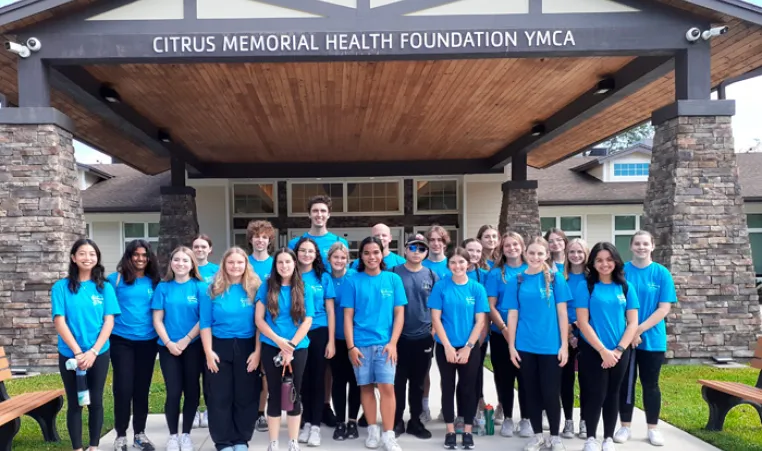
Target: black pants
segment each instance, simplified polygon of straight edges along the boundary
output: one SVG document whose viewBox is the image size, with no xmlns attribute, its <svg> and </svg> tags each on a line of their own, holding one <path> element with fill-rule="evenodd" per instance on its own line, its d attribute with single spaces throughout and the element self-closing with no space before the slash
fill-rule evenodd
<svg viewBox="0 0 762 451">
<path fill-rule="evenodd" d="M 177 434 L 180 414 L 180 408 L 181 398 L 184 398 L 182 407 L 183 419 L 182 433 L 190 433 L 196 411 L 199 405 L 201 391 L 199 381 L 205 362 L 201 340 L 197 340 L 192 343 L 178 356 L 173 355 L 163 346 L 159 347 L 160 364 L 166 388 L 165 415 L 169 431 L 171 435 Z"/>
<path fill-rule="evenodd" d="M 417 421 L 422 413 L 422 408 L 425 380 L 431 365 L 431 354 L 434 348 L 434 341 L 431 334 L 419 339 L 412 339 L 400 337 L 397 346 L 398 359 L 394 382 L 394 388 L 396 401 L 395 424 L 402 421 L 405 408 L 406 391 L 410 413 L 410 418 Z M 409 391 L 407 386 L 410 381 Z"/>
<path fill-rule="evenodd" d="M 88 408 L 88 420 L 89 446 L 96 448 L 99 444 L 103 422 L 103 392 L 109 367 L 110 349 L 96 358 L 92 367 L 88 370 L 86 375 L 87 383 L 90 394 L 90 404 Z M 82 448 L 82 408 L 78 403 L 76 376 L 75 371 L 65 369 L 65 363 L 70 358 L 59 354 L 59 369 L 67 398 L 67 426 L 73 449 Z"/>
<path fill-rule="evenodd" d="M 258 370 L 247 372 L 247 359 L 255 349 L 255 339 L 222 339 L 213 337 L 212 348 L 220 360 L 217 373 L 213 373 L 206 368 L 206 382 L 208 395 L 207 408 L 209 415 L 209 432 L 217 450 L 238 445 L 247 445 L 253 434 L 258 411 L 261 379 Z"/>
<path fill-rule="evenodd" d="M 602 412 L 604 427 L 604 439 L 613 437 L 616 425 L 618 414 L 620 390 L 626 371 L 630 350 L 626 350 L 615 367 L 607 369 L 602 368 L 602 360 L 598 352 L 586 342 L 580 339 L 578 356 L 580 368 L 581 397 L 585 399 L 584 409 L 582 413 L 582 418 L 586 423 L 588 437 L 595 437 L 598 424 Z"/>
<path fill-rule="evenodd" d="M 332 397 L 333 405 L 338 421 L 344 422 L 350 419 L 357 420 L 361 403 L 360 396 L 360 391 L 358 387 L 351 362 L 349 359 L 346 341 L 338 339 L 336 341 L 336 353 L 334 357 L 330 362 L 332 373 Z M 347 398 L 348 400 L 348 412 L 347 409 Z M 349 394 L 347 395 L 347 385 Z"/>
<path fill-rule="evenodd" d="M 113 369 L 113 385 L 115 428 L 118 437 L 125 437 L 129 424 L 131 410 L 133 417 L 133 429 L 135 434 L 144 433 L 145 429 L 149 407 L 149 394 L 156 357 L 158 350 L 158 344 L 156 339 L 141 341 L 130 340 L 117 335 L 112 334 L 110 338 L 110 352 Z"/>
<path fill-rule="evenodd" d="M 478 400 L 476 396 L 476 380 L 480 359 L 478 347 L 473 347 L 467 364 L 455 364 L 447 362 L 443 345 L 436 344 L 436 359 L 440 371 L 442 394 L 442 410 L 444 418 L 446 424 L 454 423 L 455 417 L 455 398 L 457 398 L 458 415 L 463 417 L 465 425 L 472 425 L 477 408 Z M 456 374 L 458 379 L 456 390 Z"/>
<path fill-rule="evenodd" d="M 276 367 L 273 360 L 280 352 L 279 348 L 263 343 L 262 346 L 261 358 L 267 381 L 268 391 L 267 413 L 269 417 L 281 417 L 281 405 L 282 367 Z M 308 349 L 299 349 L 294 351 L 293 358 L 291 364 L 293 372 L 293 380 L 296 393 L 296 399 L 294 403 L 294 409 L 287 412 L 288 416 L 299 416 L 302 411 L 301 389 L 307 358 Z"/>
<path fill-rule="evenodd" d="M 522 381 L 520 370 L 513 365 L 510 359 L 510 355 L 508 345 L 503 335 L 499 332 L 491 331 L 490 336 L 491 358 L 494 374 L 494 379 L 499 402 L 503 407 L 506 418 L 513 418 L 514 392 L 514 387 L 518 382 L 518 393 L 520 413 L 520 418 L 527 418 L 529 411 L 527 405 L 525 390 Z"/>
<path fill-rule="evenodd" d="M 620 395 L 620 409 L 621 421 L 628 423 L 632 420 L 635 398 L 635 387 L 639 372 L 647 423 L 651 425 L 657 425 L 659 420 L 661 404 L 661 393 L 659 385 L 659 376 L 665 357 L 665 352 L 655 351 L 632 350 L 625 380 L 622 384 Z"/>
<path fill-rule="evenodd" d="M 576 376 L 575 365 L 579 348 L 573 348 L 569 345 L 568 352 L 568 363 L 562 368 L 561 381 L 561 399 L 565 420 L 573 420 L 574 399 L 575 379 Z M 580 397 L 580 406 L 582 406 L 582 397 Z M 580 379 L 582 375 L 580 372 Z"/>
<path fill-rule="evenodd" d="M 325 357 L 325 353 L 328 340 L 328 327 L 321 327 L 308 331 L 308 337 L 310 342 L 307 351 L 307 358 L 304 373 L 304 380 L 301 391 L 302 402 L 304 407 L 303 418 L 303 422 L 315 425 L 320 425 L 322 421 L 322 417 L 325 401 L 325 371 L 327 360 Z"/>
<path fill-rule="evenodd" d="M 543 355 L 519 351 L 521 360 L 520 368 L 525 387 L 529 410 L 529 416 L 534 433 L 538 434 L 542 433 L 542 411 L 547 412 L 551 436 L 558 436 L 561 412 L 560 399 L 561 371 L 557 355 Z"/>
<path fill-rule="evenodd" d="M 485 339 L 484 343 L 480 347 L 480 365 L 478 369 L 477 378 L 477 398 L 480 399 L 484 398 L 483 388 L 484 384 L 484 363 L 486 356 L 489 341 Z"/>
</svg>

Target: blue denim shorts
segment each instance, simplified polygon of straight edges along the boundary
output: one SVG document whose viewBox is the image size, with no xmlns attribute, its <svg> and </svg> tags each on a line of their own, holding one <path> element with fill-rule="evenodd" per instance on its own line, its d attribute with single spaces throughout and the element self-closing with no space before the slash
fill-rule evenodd
<svg viewBox="0 0 762 451">
<path fill-rule="evenodd" d="M 390 361 L 387 362 L 387 356 L 383 351 L 384 346 L 365 346 L 367 347 L 357 347 L 364 357 L 360 359 L 361 363 L 361 367 L 353 367 L 358 386 L 373 384 L 394 384 L 396 369 L 396 365 Z"/>
</svg>

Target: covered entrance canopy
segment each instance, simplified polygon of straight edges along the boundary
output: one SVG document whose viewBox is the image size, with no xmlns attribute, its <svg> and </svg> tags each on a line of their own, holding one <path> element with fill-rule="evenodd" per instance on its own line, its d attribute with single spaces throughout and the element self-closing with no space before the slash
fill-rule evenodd
<svg viewBox="0 0 762 451">
<path fill-rule="evenodd" d="M 0 317 L 0 334 L 18 366 L 55 366 L 56 359 L 49 305 L 49 286 L 65 273 L 70 244 L 85 231 L 72 147 L 72 136 L 148 174 L 171 170 L 171 185 L 161 190 L 160 258 L 198 232 L 194 189 L 185 186 L 187 173 L 194 178 L 296 178 L 402 176 L 501 172 L 511 162 L 510 180 L 502 185 L 501 232 L 509 228 L 530 236 L 540 233 L 537 181 L 527 180 L 527 165 L 544 168 L 650 118 L 656 127 L 643 225 L 657 237 L 655 259 L 673 271 L 680 303 L 669 316 L 669 357 L 699 358 L 715 355 L 750 356 L 761 324 L 730 123 L 735 102 L 724 99 L 724 85 L 762 72 L 762 9 L 736 0 L 22 0 L 0 9 L 0 31 L 7 40 L 0 90 L 11 107 L 0 109 L 0 304 L 17 312 Z M 412 180 L 405 180 L 403 227 L 412 230 Z M 720 100 L 709 100 L 716 87 Z"/>
</svg>

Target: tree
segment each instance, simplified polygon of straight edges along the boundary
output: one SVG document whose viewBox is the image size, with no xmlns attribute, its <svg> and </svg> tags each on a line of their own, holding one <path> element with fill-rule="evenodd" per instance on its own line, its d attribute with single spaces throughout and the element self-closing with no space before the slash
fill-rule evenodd
<svg viewBox="0 0 762 451">
<path fill-rule="evenodd" d="M 649 121 L 630 129 L 603 142 L 596 147 L 601 147 L 606 148 L 608 154 L 631 147 L 633 145 L 644 140 L 653 138 L 655 130 Z"/>
</svg>

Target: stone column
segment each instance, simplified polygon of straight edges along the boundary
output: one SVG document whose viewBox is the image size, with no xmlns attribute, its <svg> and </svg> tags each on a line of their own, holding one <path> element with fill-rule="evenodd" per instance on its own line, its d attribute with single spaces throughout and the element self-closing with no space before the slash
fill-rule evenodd
<svg viewBox="0 0 762 451">
<path fill-rule="evenodd" d="M 1 108 L 0 113 L 0 343 L 10 355 L 11 367 L 48 371 L 57 369 L 57 334 L 52 323 L 50 292 L 53 283 L 67 275 L 70 249 L 74 241 L 84 236 L 85 226 L 72 140 L 73 125 L 69 118 L 53 108 Z"/>
<path fill-rule="evenodd" d="M 195 199 L 196 193 L 195 189 L 191 187 L 178 187 L 166 186 L 161 188 L 161 210 L 158 251 L 157 252 L 163 275 L 169 261 L 169 256 L 174 249 L 179 246 L 191 247 L 193 238 L 199 233 L 199 229 Z"/>
<path fill-rule="evenodd" d="M 738 175 L 730 117 L 735 109 L 725 101 L 701 101 L 701 109 L 684 100 L 654 113 L 655 134 L 645 207 L 645 226 L 656 238 L 655 260 L 669 268 L 676 284 L 678 300 L 667 320 L 668 358 L 700 359 L 714 356 L 751 357 L 760 329 L 760 314 L 746 221 Z"/>
<path fill-rule="evenodd" d="M 502 184 L 503 194 L 498 229 L 502 235 L 507 231 L 514 231 L 519 233 L 526 239 L 530 237 L 539 236 L 541 232 L 538 197 L 537 192 L 537 181 L 531 180 L 527 181 L 509 181 Z"/>
</svg>

